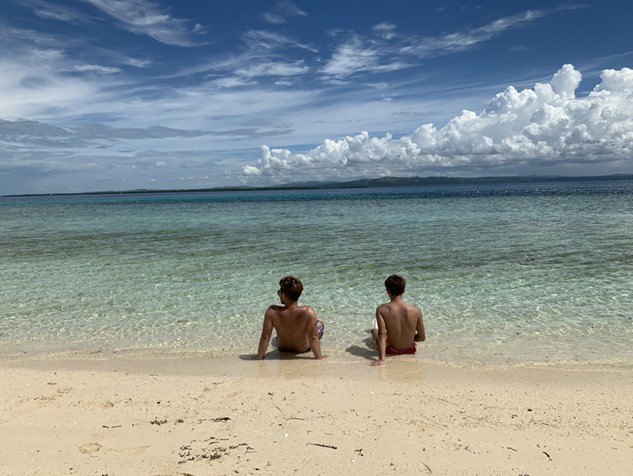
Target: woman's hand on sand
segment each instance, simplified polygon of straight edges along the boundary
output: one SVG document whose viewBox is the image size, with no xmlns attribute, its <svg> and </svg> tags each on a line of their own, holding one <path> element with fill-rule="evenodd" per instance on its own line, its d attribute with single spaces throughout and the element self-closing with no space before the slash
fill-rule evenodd
<svg viewBox="0 0 633 476">
<path fill-rule="evenodd" d="M 386 362 L 386 360 L 381 360 L 380 359 L 372 361 L 370 365 L 373 367 L 381 366 L 385 364 Z"/>
</svg>

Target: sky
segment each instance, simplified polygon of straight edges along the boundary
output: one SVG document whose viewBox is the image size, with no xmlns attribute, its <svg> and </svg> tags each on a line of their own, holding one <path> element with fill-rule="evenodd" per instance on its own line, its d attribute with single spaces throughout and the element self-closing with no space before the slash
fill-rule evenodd
<svg viewBox="0 0 633 476">
<path fill-rule="evenodd" d="M 236 0 L 229 2 L 187 0 L 0 0 L 0 195 L 146 189 L 184 189 L 248 185 L 256 186 L 315 181 L 339 181 L 386 176 L 429 176 L 602 175 L 633 172 L 633 2 L 609 0 L 562 1 L 344 0 L 296 1 Z"/>
</svg>

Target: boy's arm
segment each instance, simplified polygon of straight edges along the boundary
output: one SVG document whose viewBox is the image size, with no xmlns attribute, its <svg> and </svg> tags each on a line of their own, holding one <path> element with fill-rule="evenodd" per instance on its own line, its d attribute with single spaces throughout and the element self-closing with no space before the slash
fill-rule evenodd
<svg viewBox="0 0 633 476">
<path fill-rule="evenodd" d="M 320 341 L 316 325 L 317 324 L 316 313 L 313 309 L 310 309 L 308 320 L 307 328 L 306 330 L 311 349 L 314 355 L 315 359 L 319 360 L 323 358 L 320 345 Z"/>
<path fill-rule="evenodd" d="M 272 319 L 270 315 L 270 308 L 266 313 L 264 319 L 258 350 L 257 359 L 262 361 L 265 357 L 265 354 L 269 344 L 270 339 L 272 335 L 273 327 Z"/>
<path fill-rule="evenodd" d="M 425 330 L 424 326 L 423 315 L 421 311 L 419 311 L 419 314 L 417 322 L 417 332 L 415 337 L 415 341 L 420 342 L 422 342 L 426 340 Z"/>
<path fill-rule="evenodd" d="M 379 357 L 377 361 L 373 361 L 371 365 L 374 366 L 379 366 L 385 364 L 386 346 L 387 336 L 386 325 L 383 317 L 380 312 L 380 306 L 376 311 L 376 318 L 378 326 L 378 335 L 377 342 Z"/>
</svg>

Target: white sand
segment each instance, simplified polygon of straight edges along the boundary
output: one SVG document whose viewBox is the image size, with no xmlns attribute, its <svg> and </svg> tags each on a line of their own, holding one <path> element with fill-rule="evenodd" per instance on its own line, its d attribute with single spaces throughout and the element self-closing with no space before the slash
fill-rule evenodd
<svg viewBox="0 0 633 476">
<path fill-rule="evenodd" d="M 385 367 L 372 368 L 364 361 L 331 358 L 319 362 L 310 359 L 254 361 L 231 358 L 120 358 L 69 360 L 51 357 L 0 361 L 0 475 L 9 475 L 283 475 L 531 475 L 632 475 L 633 467 L 633 370 L 628 368 L 460 368 L 392 358 Z"/>
</svg>

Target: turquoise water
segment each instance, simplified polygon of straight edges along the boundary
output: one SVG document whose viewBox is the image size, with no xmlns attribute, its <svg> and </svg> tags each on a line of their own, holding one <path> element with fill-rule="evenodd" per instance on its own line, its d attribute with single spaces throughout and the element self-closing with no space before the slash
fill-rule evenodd
<svg viewBox="0 0 633 476">
<path fill-rule="evenodd" d="M 511 362 L 633 362 L 633 181 L 589 182 L 481 185 L 350 190 L 264 191 L 0 198 L 0 354 L 150 350 L 161 352 L 200 351 L 227 354 L 255 353 L 264 310 L 277 300 L 278 278 L 289 273 L 301 277 L 307 289 L 299 302 L 312 305 L 327 324 L 323 345 L 328 354 L 354 357 L 366 353 L 368 333 L 376 306 L 385 300 L 383 278 L 396 271 L 408 279 L 406 298 L 423 308 L 429 338 L 418 358 L 437 361 Z"/>
</svg>

